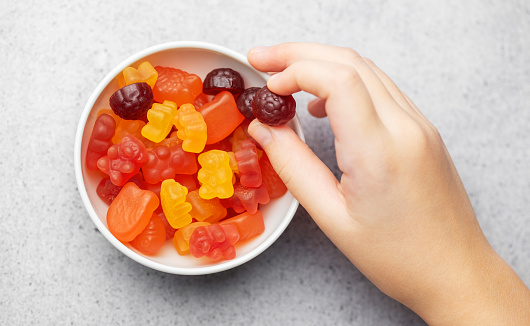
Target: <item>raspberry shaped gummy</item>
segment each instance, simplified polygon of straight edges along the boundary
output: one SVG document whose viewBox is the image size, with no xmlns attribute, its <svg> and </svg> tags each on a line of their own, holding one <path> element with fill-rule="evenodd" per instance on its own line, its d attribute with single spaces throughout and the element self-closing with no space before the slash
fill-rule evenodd
<svg viewBox="0 0 530 326">
<path fill-rule="evenodd" d="M 293 118 L 296 112 L 296 103 L 292 95 L 284 96 L 279 95 L 270 91 L 267 86 L 265 86 L 256 92 L 252 104 L 253 114 L 260 122 L 270 126 L 280 126 L 285 124 Z"/>
<path fill-rule="evenodd" d="M 255 118 L 253 113 L 252 104 L 254 98 L 257 91 L 261 89 L 260 87 L 251 87 L 246 89 L 245 89 L 243 93 L 237 98 L 236 103 L 239 110 L 242 115 L 246 118 L 250 120 L 252 120 Z"/>
<path fill-rule="evenodd" d="M 125 86 L 113 93 L 109 100 L 109 103 L 114 113 L 125 120 L 133 120 L 144 119 L 148 110 L 150 109 L 153 103 L 153 93 L 151 88 L 146 82 L 138 82 L 140 83 L 135 83 Z"/>
<path fill-rule="evenodd" d="M 228 91 L 232 93 L 236 97 L 244 91 L 244 81 L 241 75 L 236 71 L 230 68 L 219 68 L 215 69 L 208 73 L 204 80 L 203 85 L 203 94 L 214 95 L 222 91 Z"/>
</svg>

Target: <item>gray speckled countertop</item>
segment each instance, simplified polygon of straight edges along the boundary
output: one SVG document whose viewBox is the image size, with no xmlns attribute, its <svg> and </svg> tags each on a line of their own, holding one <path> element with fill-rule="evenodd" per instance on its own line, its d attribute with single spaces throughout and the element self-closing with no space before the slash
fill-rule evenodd
<svg viewBox="0 0 530 326">
<path fill-rule="evenodd" d="M 253 45 L 267 45 L 287 41 L 313 41 L 351 47 L 370 58 L 386 71 L 439 129 L 459 171 L 485 233 L 495 249 L 513 267 L 526 284 L 530 284 L 530 4 L 526 1 L 340 1 L 262 1 L 258 3 L 227 1 L 56 1 L 3 1 L 0 11 L 0 140 L 0 233 L 0 325 L 194 324 L 251 325 L 423 325 L 423 321 L 406 308 L 383 295 L 330 243 L 301 206 L 287 230 L 267 251 L 245 265 L 216 275 L 195 277 L 171 275 L 151 270 L 122 255 L 96 230 L 81 201 L 75 181 L 73 163 L 74 135 L 82 109 L 95 87 L 110 69 L 132 54 L 144 48 L 167 41 L 192 40 L 214 42 L 245 54 Z M 338 175 L 332 136 L 327 120 L 313 118 L 304 109 L 310 96 L 297 94 L 299 113 L 309 146 Z"/>
</svg>

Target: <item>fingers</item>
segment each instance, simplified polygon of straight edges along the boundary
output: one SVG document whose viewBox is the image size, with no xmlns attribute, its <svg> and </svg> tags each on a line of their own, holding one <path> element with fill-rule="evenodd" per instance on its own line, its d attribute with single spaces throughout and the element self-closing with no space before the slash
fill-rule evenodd
<svg viewBox="0 0 530 326">
<path fill-rule="evenodd" d="M 320 118 L 326 117 L 328 115 L 327 114 L 325 110 L 325 105 L 326 101 L 320 98 L 316 98 L 308 102 L 308 112 L 315 117 Z"/>
<path fill-rule="evenodd" d="M 369 94 L 364 83 L 355 69 L 351 66 L 323 61 L 297 61 L 289 66 L 282 72 L 275 75 L 269 79 L 268 86 L 272 91 L 281 94 L 290 94 L 302 90 L 313 94 L 322 99 L 326 100 L 325 109 L 328 116 L 336 138 L 342 142 L 356 148 L 356 141 L 380 130 L 383 126 Z"/>
<path fill-rule="evenodd" d="M 271 128 L 255 120 L 249 125 L 248 132 L 261 146 L 267 154 L 273 166 L 290 191 L 311 215 L 318 219 L 325 219 L 324 217 L 334 217 L 339 214 L 333 211 L 343 206 L 341 202 L 342 195 L 338 188 L 338 182 L 330 170 L 288 126 L 277 127 Z"/>
<path fill-rule="evenodd" d="M 333 72 L 328 72 L 328 76 L 337 71 L 342 74 L 355 75 L 360 78 L 365 85 L 365 89 L 370 96 L 375 107 L 382 115 L 382 120 L 392 120 L 396 118 L 395 114 L 402 113 L 393 97 L 378 76 L 358 53 L 351 49 L 343 48 L 320 44 L 308 43 L 285 43 L 264 48 L 255 48 L 250 50 L 248 54 L 248 60 L 257 70 L 279 72 L 269 79 L 268 85 L 271 90 L 282 95 L 290 94 L 302 90 L 313 94 L 321 98 L 326 99 L 318 90 L 314 90 L 305 89 L 303 85 L 283 84 L 277 82 L 277 77 L 284 74 L 293 66 L 302 62 L 322 62 L 333 63 L 335 68 Z M 320 68 L 326 68 L 323 64 Z M 352 69 L 356 71 L 353 74 Z"/>
</svg>

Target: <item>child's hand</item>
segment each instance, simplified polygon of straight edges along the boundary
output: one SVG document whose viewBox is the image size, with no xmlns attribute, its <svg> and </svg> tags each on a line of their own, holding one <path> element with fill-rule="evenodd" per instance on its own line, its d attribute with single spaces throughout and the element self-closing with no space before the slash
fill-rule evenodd
<svg viewBox="0 0 530 326">
<path fill-rule="evenodd" d="M 288 126 L 272 128 L 253 121 L 248 132 L 266 151 L 273 165 L 291 192 L 307 210 L 319 226 L 346 256 L 382 291 L 411 308 L 429 323 L 452 324 L 517 324 L 530 319 L 530 294 L 524 284 L 491 248 L 480 228 L 463 185 L 437 130 L 381 70 L 353 50 L 317 44 L 283 44 L 265 48 L 253 48 L 248 55 L 249 61 L 256 69 L 267 72 L 276 72 L 267 83 L 272 92 L 285 95 L 303 90 L 319 98 L 311 102 L 308 109 L 316 117 L 328 116 L 333 131 L 338 165 L 343 174 L 339 183 L 331 172 Z"/>
</svg>

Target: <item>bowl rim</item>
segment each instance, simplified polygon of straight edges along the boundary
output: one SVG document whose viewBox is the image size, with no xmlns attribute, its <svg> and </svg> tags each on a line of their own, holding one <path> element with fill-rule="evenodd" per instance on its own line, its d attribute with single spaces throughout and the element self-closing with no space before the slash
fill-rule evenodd
<svg viewBox="0 0 530 326">
<path fill-rule="evenodd" d="M 159 52 L 174 49 L 183 49 L 204 50 L 222 54 L 254 70 L 245 56 L 238 52 L 216 44 L 196 41 L 176 41 L 158 44 L 137 52 L 121 62 L 104 77 L 92 93 L 85 106 L 80 117 L 76 132 L 74 148 L 74 164 L 77 186 L 84 205 L 92 220 L 102 235 L 115 247 L 129 258 L 147 267 L 160 271 L 172 274 L 185 275 L 200 275 L 211 274 L 228 270 L 248 262 L 260 254 L 273 244 L 285 230 L 294 216 L 299 204 L 295 197 L 277 229 L 257 247 L 243 256 L 221 262 L 217 264 L 197 267 L 183 267 L 169 266 L 149 259 L 135 252 L 114 237 L 99 218 L 91 204 L 82 174 L 81 150 L 84 130 L 89 116 L 96 101 L 101 93 L 116 76 L 127 67 L 147 56 Z M 306 142 L 298 115 L 290 121 L 295 127 L 301 140 Z M 268 79 L 269 75 L 256 70 L 264 79 Z"/>
</svg>

